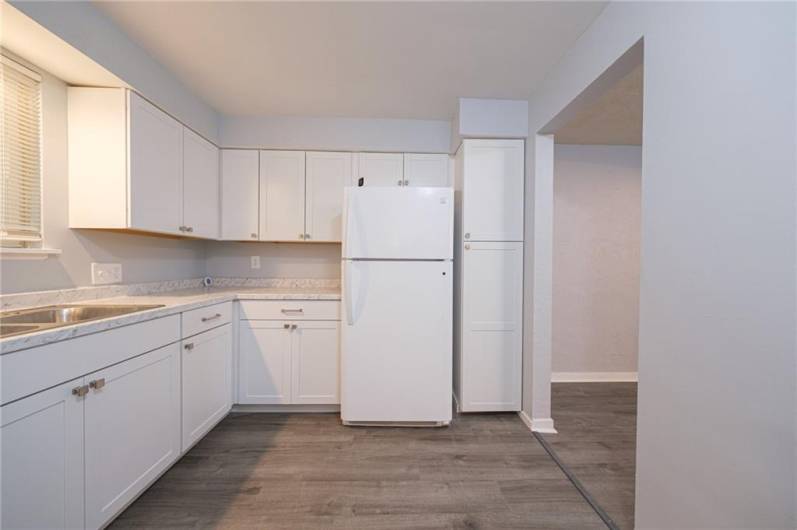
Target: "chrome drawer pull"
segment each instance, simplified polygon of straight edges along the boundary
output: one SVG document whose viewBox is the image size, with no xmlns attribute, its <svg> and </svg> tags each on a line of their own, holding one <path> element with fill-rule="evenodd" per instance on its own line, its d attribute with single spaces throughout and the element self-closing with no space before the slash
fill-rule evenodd
<svg viewBox="0 0 797 530">
<path fill-rule="evenodd" d="M 184 345 L 184 349 L 190 351 L 194 349 L 194 343 L 188 343 Z"/>
<path fill-rule="evenodd" d="M 303 308 L 293 309 L 288 309 L 285 308 L 281 309 L 282 314 L 283 313 L 303 313 Z"/>
<path fill-rule="evenodd" d="M 89 387 L 95 390 L 98 390 L 104 387 L 106 384 L 105 378 L 99 378 L 101 379 L 94 380 L 89 383 Z"/>
<path fill-rule="evenodd" d="M 216 314 L 210 317 L 203 317 L 201 318 L 201 322 L 206 322 L 214 320 L 221 317 L 222 315 L 218 313 L 216 313 Z"/>
<path fill-rule="evenodd" d="M 71 393 L 79 397 L 83 397 L 87 395 L 89 391 L 89 387 L 88 385 L 84 385 L 82 386 L 76 387 L 72 389 Z"/>
</svg>

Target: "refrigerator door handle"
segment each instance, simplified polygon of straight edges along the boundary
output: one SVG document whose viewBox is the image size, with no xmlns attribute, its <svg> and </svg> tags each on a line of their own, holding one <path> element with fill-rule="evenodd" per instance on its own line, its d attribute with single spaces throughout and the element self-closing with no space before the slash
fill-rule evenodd
<svg viewBox="0 0 797 530">
<path fill-rule="evenodd" d="M 345 308 L 347 323 L 350 326 L 354 324 L 353 305 L 352 299 L 351 278 L 350 269 L 352 264 L 346 260 L 342 261 L 345 291 L 343 295 L 345 303 Z"/>
</svg>

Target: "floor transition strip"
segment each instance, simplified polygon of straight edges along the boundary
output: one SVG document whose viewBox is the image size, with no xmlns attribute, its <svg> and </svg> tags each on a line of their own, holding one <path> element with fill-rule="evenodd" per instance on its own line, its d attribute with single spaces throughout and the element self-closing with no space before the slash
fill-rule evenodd
<svg viewBox="0 0 797 530">
<path fill-rule="evenodd" d="M 565 475 L 586 501 L 607 526 L 611 530 L 620 530 L 618 526 L 592 496 L 567 466 L 563 463 L 554 450 L 547 442 L 542 435 L 537 432 L 531 432 L 534 436 Z"/>
</svg>

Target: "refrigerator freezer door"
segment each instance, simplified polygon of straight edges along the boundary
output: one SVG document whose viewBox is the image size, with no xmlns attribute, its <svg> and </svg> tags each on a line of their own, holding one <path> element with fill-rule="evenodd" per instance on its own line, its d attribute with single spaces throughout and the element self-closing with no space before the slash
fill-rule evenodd
<svg viewBox="0 0 797 530">
<path fill-rule="evenodd" d="M 341 336 L 341 416 L 345 423 L 417 422 L 449 423 L 452 412 L 452 262 L 344 261 L 344 314 Z"/>
<path fill-rule="evenodd" d="M 412 188 L 362 187 L 358 188 L 345 188 L 344 223 L 343 259 L 451 259 L 453 252 L 453 190 L 449 188 Z"/>
</svg>

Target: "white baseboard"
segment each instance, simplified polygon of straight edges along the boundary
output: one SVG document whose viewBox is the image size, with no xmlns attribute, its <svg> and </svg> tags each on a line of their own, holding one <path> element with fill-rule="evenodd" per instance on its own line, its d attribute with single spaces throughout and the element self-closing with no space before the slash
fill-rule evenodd
<svg viewBox="0 0 797 530">
<path fill-rule="evenodd" d="M 551 375 L 551 383 L 567 383 L 604 382 L 638 382 L 638 372 L 553 372 Z"/>
<path fill-rule="evenodd" d="M 336 413 L 340 411 L 340 405 L 315 405 L 309 404 L 277 405 L 237 404 L 232 407 L 232 412 L 257 413 Z"/>
<path fill-rule="evenodd" d="M 531 419 L 525 411 L 519 411 L 518 415 L 523 423 L 532 431 L 548 434 L 556 434 L 557 432 L 554 427 L 554 422 L 552 418 Z"/>
</svg>

